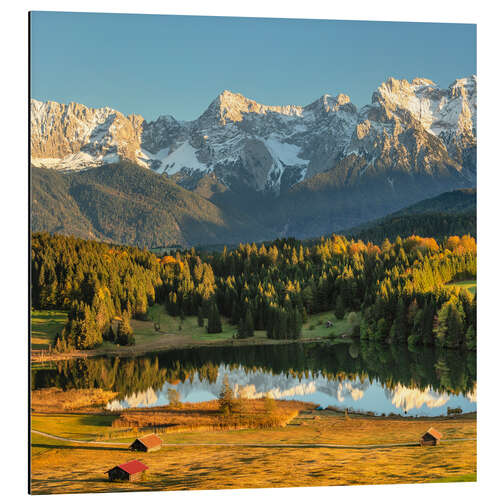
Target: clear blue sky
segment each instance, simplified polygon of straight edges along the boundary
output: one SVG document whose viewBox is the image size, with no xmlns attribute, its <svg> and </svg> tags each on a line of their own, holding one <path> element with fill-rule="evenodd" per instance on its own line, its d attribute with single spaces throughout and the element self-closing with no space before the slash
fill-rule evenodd
<svg viewBox="0 0 500 500">
<path fill-rule="evenodd" d="M 323 94 L 347 93 L 356 105 L 368 104 L 376 87 L 390 76 L 401 78 L 427 77 L 442 86 L 448 86 L 454 79 L 476 73 L 476 25 L 415 23 L 271 19 L 75 13 L 33 12 L 31 28 L 31 90 L 33 98 L 67 103 L 73 101 L 94 107 L 109 106 L 126 114 L 137 113 L 150 120 L 161 114 L 173 114 L 177 119 L 190 120 L 200 115 L 223 89 L 241 93 L 264 104 L 308 104 Z"/>
</svg>

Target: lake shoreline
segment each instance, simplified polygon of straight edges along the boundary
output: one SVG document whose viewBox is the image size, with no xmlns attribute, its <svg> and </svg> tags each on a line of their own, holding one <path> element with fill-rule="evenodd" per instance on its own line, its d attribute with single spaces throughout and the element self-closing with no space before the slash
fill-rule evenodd
<svg viewBox="0 0 500 500">
<path fill-rule="evenodd" d="M 177 406 L 173 406 L 167 403 L 157 406 L 140 406 L 117 409 L 107 409 L 107 404 L 118 396 L 117 392 L 94 388 L 84 389 L 63 389 L 52 387 L 52 388 L 31 389 L 31 407 L 34 414 L 49 414 L 60 413 L 77 415 L 88 413 L 104 416 L 118 416 L 123 413 L 134 414 L 189 412 L 204 410 L 214 411 L 218 406 L 218 398 L 196 402 L 189 401 L 182 402 Z M 297 399 L 273 399 L 275 405 L 285 407 L 293 404 L 302 411 L 306 410 L 320 416 L 346 416 L 354 418 L 358 417 L 380 419 L 429 420 L 438 418 L 448 420 L 477 418 L 477 410 L 437 415 L 404 415 L 393 412 L 387 413 L 330 405 L 323 407 L 314 402 Z M 266 397 L 250 398 L 242 397 L 240 401 L 252 404 L 260 404 L 259 402 L 266 401 Z"/>
<path fill-rule="evenodd" d="M 96 349 L 85 351 L 73 351 L 64 353 L 50 352 L 46 350 L 40 351 L 31 351 L 31 362 L 35 363 L 76 359 L 81 359 L 105 356 L 113 356 L 121 358 L 129 358 L 181 349 L 195 349 L 207 347 L 231 347 L 254 346 L 279 345 L 310 343 L 349 343 L 352 339 L 348 337 L 341 339 L 332 339 L 321 337 L 314 338 L 288 339 L 276 340 L 278 339 L 264 339 L 260 338 L 250 339 L 233 339 L 229 340 L 225 339 L 210 341 L 195 341 L 191 340 L 185 343 L 179 342 L 157 346 L 150 345 L 128 346 L 117 346 L 111 349 Z"/>
</svg>

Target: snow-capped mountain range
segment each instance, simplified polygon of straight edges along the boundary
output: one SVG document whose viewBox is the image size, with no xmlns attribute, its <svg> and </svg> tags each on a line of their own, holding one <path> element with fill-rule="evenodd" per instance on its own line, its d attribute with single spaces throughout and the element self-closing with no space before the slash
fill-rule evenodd
<svg viewBox="0 0 500 500">
<path fill-rule="evenodd" d="M 167 114 L 149 122 L 136 115 L 127 116 L 110 108 L 93 109 L 80 104 L 31 101 L 31 165 L 66 171 L 88 169 L 125 159 L 158 173 L 171 176 L 182 185 L 194 190 L 202 178 L 211 176 L 226 189 L 240 189 L 281 194 L 319 174 L 340 171 L 335 182 L 351 187 L 366 178 L 381 177 L 390 188 L 395 190 L 394 183 L 401 175 L 446 179 L 441 190 L 475 184 L 476 160 L 476 75 L 455 80 L 448 88 L 440 88 L 430 80 L 417 78 L 410 82 L 390 78 L 373 93 L 372 103 L 357 109 L 346 94 L 340 94 L 334 97 L 326 94 L 307 106 L 270 106 L 260 104 L 239 94 L 224 90 L 198 119 L 187 122 L 179 121 Z"/>
</svg>

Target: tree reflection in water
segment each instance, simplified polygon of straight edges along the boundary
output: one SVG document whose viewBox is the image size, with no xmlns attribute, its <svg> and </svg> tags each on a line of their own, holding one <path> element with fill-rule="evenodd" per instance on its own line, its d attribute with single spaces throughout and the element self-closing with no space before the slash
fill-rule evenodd
<svg viewBox="0 0 500 500">
<path fill-rule="evenodd" d="M 379 384 L 385 392 L 385 398 L 390 398 L 394 407 L 404 412 L 412 406 L 425 403 L 430 407 L 446 404 L 450 396 L 461 396 L 475 403 L 476 367 L 475 353 L 452 350 L 440 350 L 425 348 L 411 350 L 403 346 L 356 343 L 334 345 L 314 343 L 282 344 L 281 345 L 205 347 L 171 351 L 134 358 L 105 357 L 62 361 L 32 367 L 32 388 L 36 389 L 45 387 L 74 388 L 101 388 L 117 392 L 119 400 L 139 394 L 149 394 L 145 401 L 158 401 L 155 393 L 164 387 L 200 383 L 216 385 L 221 373 L 231 373 L 235 382 L 240 381 L 242 396 L 259 398 L 263 387 L 276 398 L 293 398 L 294 392 L 303 396 L 315 391 L 319 383 L 324 393 L 332 393 L 340 404 L 346 393 L 355 401 L 362 398 L 365 390 L 373 384 Z M 268 391 L 270 381 L 276 380 L 290 380 L 286 389 L 283 384 Z M 269 382 L 263 383 L 263 375 L 267 375 Z M 306 387 L 312 383 L 316 384 L 314 389 Z M 249 386 L 248 380 L 254 380 L 253 387 Z"/>
</svg>

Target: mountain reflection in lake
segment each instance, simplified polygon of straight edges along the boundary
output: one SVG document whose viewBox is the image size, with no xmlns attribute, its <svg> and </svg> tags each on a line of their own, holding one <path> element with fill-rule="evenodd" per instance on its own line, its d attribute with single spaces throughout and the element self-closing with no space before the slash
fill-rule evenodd
<svg viewBox="0 0 500 500">
<path fill-rule="evenodd" d="M 457 351 L 439 351 L 428 349 L 412 351 L 401 347 L 357 344 L 333 345 L 311 343 L 261 346 L 231 347 L 208 347 L 173 351 L 131 359 L 123 358 L 99 358 L 58 362 L 46 367 L 33 368 L 33 388 L 50 387 L 71 388 L 100 387 L 118 392 L 119 396 L 107 406 L 112 410 L 133 407 L 151 407 L 169 404 L 168 389 L 176 389 L 182 402 L 199 402 L 217 398 L 226 375 L 235 392 L 245 398 L 259 398 L 267 395 L 277 399 L 291 399 L 311 402 L 325 407 L 329 405 L 354 410 L 417 416 L 433 416 L 446 414 L 448 407 L 461 409 L 465 412 L 476 410 L 476 367 L 474 354 Z"/>
</svg>

